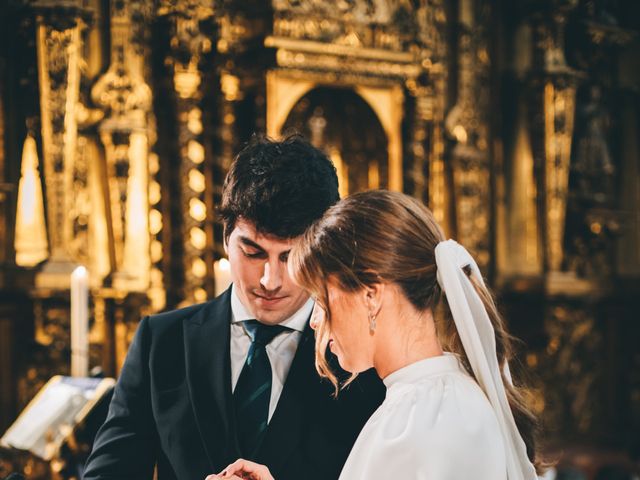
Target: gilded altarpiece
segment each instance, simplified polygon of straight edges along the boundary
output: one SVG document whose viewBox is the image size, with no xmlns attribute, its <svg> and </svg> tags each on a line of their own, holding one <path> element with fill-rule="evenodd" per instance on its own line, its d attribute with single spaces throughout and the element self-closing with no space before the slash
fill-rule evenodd
<svg viewBox="0 0 640 480">
<path fill-rule="evenodd" d="M 26 127 L 5 129 L 7 116 L 0 118 L 0 166 L 6 165 L 5 151 L 20 159 L 20 168 L 4 169 L 0 182 L 0 206 L 21 221 L 0 217 L 6 227 L 0 238 L 6 257 L 3 284 L 13 279 L 24 304 L 1 310 L 0 332 L 16 338 L 2 354 L 17 368 L 0 376 L 2 388 L 13 388 L 15 395 L 1 403 L 17 412 L 52 374 L 69 372 L 69 274 L 76 265 L 86 265 L 91 275 L 90 364 L 95 373 L 117 376 L 138 323 L 142 315 L 208 300 L 216 289 L 214 262 L 224 256 L 222 228 L 217 214 L 224 177 L 236 153 L 254 132 L 278 138 L 296 129 L 329 154 L 338 171 L 342 195 L 369 188 L 387 188 L 411 194 L 428 205 L 448 233 L 473 251 L 485 275 L 496 287 L 513 331 L 527 342 L 518 354 L 535 376 L 532 400 L 555 438 L 585 435 L 591 439 L 611 436 L 614 427 L 629 432 L 622 419 L 633 414 L 630 397 L 640 391 L 636 373 L 609 374 L 640 360 L 631 347 L 634 283 L 616 278 L 615 241 L 622 239 L 624 258 L 633 258 L 633 211 L 620 215 L 614 184 L 633 163 L 611 146 L 610 107 L 604 105 L 618 86 L 604 73 L 615 67 L 606 61 L 585 63 L 565 54 L 576 23 L 603 59 L 611 59 L 635 37 L 626 30 L 603 23 L 587 1 L 530 2 L 515 11 L 530 40 L 522 45 L 529 62 L 518 77 L 517 110 L 513 135 L 495 119 L 512 98 L 499 91 L 497 78 L 503 65 L 496 45 L 514 40 L 498 27 L 508 24 L 505 4 L 483 0 L 438 0 L 366 2 L 161 0 L 157 1 L 42 1 L 7 12 L 32 22 L 32 40 L 19 51 L 33 54 L 35 70 L 11 81 L 37 91 L 33 109 L 0 96 L 2 110 L 20 113 Z M 31 217 L 16 202 L 20 181 L 31 175 L 45 205 Z M 637 199 L 633 185 L 625 182 L 624 198 Z M 640 262 L 629 261 L 623 269 L 640 271 Z M 625 121 L 627 144 L 636 133 Z M 13 350 L 21 347 L 33 353 L 26 359 Z M 27 319 L 20 322 L 8 318 L 16 312 Z M 60 462 L 53 475 L 64 476 Z"/>
<path fill-rule="evenodd" d="M 437 2 L 424 2 L 414 5 L 408 3 L 367 5 L 362 1 L 335 7 L 329 4 L 277 1 L 275 5 L 273 33 L 265 39 L 265 45 L 275 49 L 276 67 L 267 71 L 267 134 L 278 138 L 290 127 L 305 132 L 317 146 L 325 147 L 336 164 L 343 195 L 362 188 L 386 188 L 403 191 L 406 176 L 412 193 L 420 198 L 429 198 L 429 186 L 424 182 L 428 159 L 442 152 L 441 139 L 434 141 L 435 119 L 442 118 L 441 104 L 435 99 L 442 71 L 442 29 L 445 20 L 443 6 Z M 331 115 L 332 106 L 322 104 L 331 101 L 333 90 L 336 104 L 352 104 L 351 109 L 371 110 L 370 120 L 361 125 L 364 135 L 375 136 L 377 128 L 386 138 L 386 142 L 375 147 L 377 151 L 386 149 L 386 155 L 378 158 L 369 153 L 365 166 L 357 165 L 358 151 L 353 151 L 352 140 L 330 133 L 334 129 L 349 128 L 340 126 L 349 113 Z M 352 92 L 365 102 L 360 102 L 348 92 Z M 362 122 L 368 114 L 364 113 L 358 117 Z M 366 153 L 366 147 L 362 146 L 360 154 Z M 364 178 L 363 183 L 357 184 L 358 178 Z M 436 176 L 435 182 L 444 182 Z"/>
</svg>

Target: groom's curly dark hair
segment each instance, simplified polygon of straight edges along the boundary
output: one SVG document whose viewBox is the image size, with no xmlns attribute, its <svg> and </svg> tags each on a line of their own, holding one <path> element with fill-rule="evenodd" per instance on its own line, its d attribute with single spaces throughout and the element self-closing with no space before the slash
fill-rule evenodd
<svg viewBox="0 0 640 480">
<path fill-rule="evenodd" d="M 232 164 L 224 182 L 221 206 L 219 212 L 224 224 L 224 236 L 227 241 L 239 218 L 252 222 L 259 232 L 276 236 L 280 238 L 292 238 L 300 235 L 332 205 L 339 201 L 338 180 L 335 168 L 328 157 L 298 134 L 291 134 L 279 142 L 264 136 L 255 135 L 237 156 Z"/>
</svg>

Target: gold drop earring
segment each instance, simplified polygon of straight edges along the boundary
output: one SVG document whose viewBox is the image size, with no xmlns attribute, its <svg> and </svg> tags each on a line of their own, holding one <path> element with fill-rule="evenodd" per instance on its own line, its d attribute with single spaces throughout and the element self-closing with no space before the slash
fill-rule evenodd
<svg viewBox="0 0 640 480">
<path fill-rule="evenodd" d="M 371 333 L 374 333 L 376 328 L 376 320 L 377 314 L 375 314 L 370 311 L 369 311 L 368 315 L 369 323 L 369 328 Z"/>
</svg>

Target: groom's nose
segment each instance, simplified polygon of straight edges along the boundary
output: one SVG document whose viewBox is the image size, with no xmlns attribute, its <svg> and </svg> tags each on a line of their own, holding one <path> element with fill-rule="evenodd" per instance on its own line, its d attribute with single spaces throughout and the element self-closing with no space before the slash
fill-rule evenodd
<svg viewBox="0 0 640 480">
<path fill-rule="evenodd" d="M 261 286 L 267 291 L 273 292 L 282 287 L 283 277 L 286 266 L 283 266 L 279 260 L 273 261 L 270 260 L 264 263 L 263 274 L 260 280 Z"/>
</svg>

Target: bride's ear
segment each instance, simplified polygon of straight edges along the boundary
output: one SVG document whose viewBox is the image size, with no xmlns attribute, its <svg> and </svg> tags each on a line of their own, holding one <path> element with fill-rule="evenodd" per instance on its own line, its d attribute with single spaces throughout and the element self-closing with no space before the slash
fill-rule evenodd
<svg viewBox="0 0 640 480">
<path fill-rule="evenodd" d="M 385 284 L 382 282 L 377 282 L 369 286 L 365 286 L 363 294 L 364 298 L 365 304 L 370 314 L 376 317 L 381 309 L 383 296 L 385 288 Z"/>
</svg>

